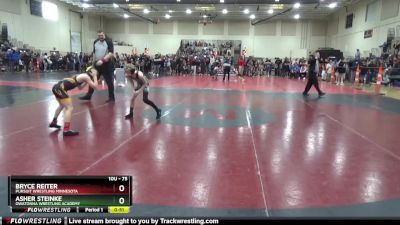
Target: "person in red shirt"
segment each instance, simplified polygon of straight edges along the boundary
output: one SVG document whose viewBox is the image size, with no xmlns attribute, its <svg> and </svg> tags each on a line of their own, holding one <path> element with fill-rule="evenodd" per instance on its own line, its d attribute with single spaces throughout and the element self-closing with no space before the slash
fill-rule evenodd
<svg viewBox="0 0 400 225">
<path fill-rule="evenodd" d="M 239 59 L 238 63 L 239 65 L 239 71 L 238 71 L 240 76 L 244 75 L 243 74 L 245 62 L 244 56 L 240 56 Z"/>
</svg>

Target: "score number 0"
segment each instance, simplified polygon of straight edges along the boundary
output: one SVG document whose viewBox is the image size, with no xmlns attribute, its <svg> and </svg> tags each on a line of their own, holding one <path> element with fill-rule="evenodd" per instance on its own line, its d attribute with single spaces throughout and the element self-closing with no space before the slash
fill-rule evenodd
<svg viewBox="0 0 400 225">
<path fill-rule="evenodd" d="M 120 192 L 124 192 L 125 190 L 125 186 L 123 185 L 119 185 L 118 189 Z M 123 205 L 125 202 L 125 198 L 124 197 L 120 197 L 119 200 L 119 204 Z"/>
<path fill-rule="evenodd" d="M 119 204 L 123 205 L 125 203 L 125 199 L 124 197 L 120 197 L 118 201 L 119 203 Z M 125 190 L 125 186 L 123 185 L 119 185 L 118 189 L 120 193 L 121 192 L 124 192 Z M 108 177 L 109 181 L 118 181 L 118 177 L 114 176 L 115 177 Z M 121 177 L 121 180 L 124 181 L 128 181 L 128 177 Z"/>
</svg>

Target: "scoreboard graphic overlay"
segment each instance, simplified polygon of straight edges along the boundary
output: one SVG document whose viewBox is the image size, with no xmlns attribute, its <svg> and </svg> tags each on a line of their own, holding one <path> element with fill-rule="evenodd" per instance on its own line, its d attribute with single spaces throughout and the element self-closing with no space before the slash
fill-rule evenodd
<svg viewBox="0 0 400 225">
<path fill-rule="evenodd" d="M 20 215 L 0 217 L 0 225 L 7 224 L 62 224 L 66 225 L 107 224 L 115 224 L 119 225 L 128 224 L 140 225 L 177 224 L 197 224 L 201 225 L 210 224 L 219 224 L 219 220 L 215 219 L 181 218 L 139 218 L 129 217 L 132 204 L 132 176 L 8 176 L 8 205 L 13 213 Z M 88 218 L 88 214 L 93 215 Z"/>
<path fill-rule="evenodd" d="M 9 176 L 8 181 L 9 195 L 8 203 L 13 213 L 111 213 L 128 213 L 132 204 L 131 187 L 131 176 L 84 176 L 80 177 L 56 176 Z"/>
</svg>

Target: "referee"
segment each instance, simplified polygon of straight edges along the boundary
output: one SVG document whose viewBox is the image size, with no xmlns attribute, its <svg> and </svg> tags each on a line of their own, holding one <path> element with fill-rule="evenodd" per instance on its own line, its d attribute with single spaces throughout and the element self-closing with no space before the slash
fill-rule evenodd
<svg viewBox="0 0 400 225">
<path fill-rule="evenodd" d="M 114 51 L 114 47 L 111 39 L 106 38 L 104 31 L 100 30 L 98 33 L 98 39 L 95 40 L 93 46 L 93 63 L 95 67 L 98 71 L 98 79 L 101 74 L 104 78 L 107 84 L 109 94 L 109 98 L 106 102 L 115 102 L 114 89 L 114 69 L 112 61 Z M 82 100 L 90 100 L 93 94 L 94 89 L 90 87 L 86 95 L 79 98 Z"/>
<path fill-rule="evenodd" d="M 319 73 L 321 60 L 320 59 L 320 55 L 319 51 L 316 51 L 313 58 L 312 55 L 309 61 L 308 60 L 309 72 L 308 81 L 304 91 L 302 95 L 306 97 L 310 95 L 308 93 L 312 87 L 313 85 L 318 92 L 320 98 L 326 94 L 320 90 L 318 79 L 318 75 Z"/>
</svg>

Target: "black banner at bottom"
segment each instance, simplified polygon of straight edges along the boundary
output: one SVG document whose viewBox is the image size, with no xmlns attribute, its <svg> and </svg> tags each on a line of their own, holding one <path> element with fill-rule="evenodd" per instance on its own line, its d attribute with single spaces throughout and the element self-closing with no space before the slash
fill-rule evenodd
<svg viewBox="0 0 400 225">
<path fill-rule="evenodd" d="M 398 223 L 400 218 L 386 219 L 380 218 L 376 219 L 372 218 L 371 219 L 363 218 L 355 219 L 357 218 L 346 219 L 336 218 L 330 219 L 326 218 L 320 219 L 306 219 L 302 218 L 298 219 L 294 218 L 270 219 L 272 218 L 258 219 L 228 219 L 196 218 L 91 218 L 69 217 L 0 217 L 0 225 L 5 224 L 47 224 L 51 225 L 55 224 L 74 225 L 83 225 L 89 224 L 98 225 L 96 224 L 105 225 L 122 225 L 126 224 L 139 225 L 185 225 L 190 224 L 207 225 L 244 223 L 249 224 L 264 224 L 262 225 L 277 223 L 288 223 L 295 222 L 293 223 L 316 224 L 343 223 L 343 221 L 348 221 L 352 223 L 362 222 L 363 223 L 367 223 L 372 222 L 374 225 L 377 222 L 382 222 L 386 224 L 392 222 Z"/>
<path fill-rule="evenodd" d="M 93 218 L 71 217 L 32 217 L 5 217 L 1 220 L 3 224 L 53 224 L 76 225 L 92 224 L 95 225 L 99 224 L 104 225 L 110 224 L 121 225 L 125 224 L 128 225 L 156 225 L 187 224 L 212 225 L 221 224 L 222 221 L 215 219 L 193 218 Z M 259 220 L 260 224 L 265 224 L 265 221 Z"/>
</svg>

